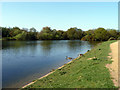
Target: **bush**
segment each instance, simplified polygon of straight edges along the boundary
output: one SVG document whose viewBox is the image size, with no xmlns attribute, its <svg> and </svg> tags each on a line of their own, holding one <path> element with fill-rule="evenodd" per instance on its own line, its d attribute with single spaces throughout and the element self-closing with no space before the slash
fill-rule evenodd
<svg viewBox="0 0 120 90">
<path fill-rule="evenodd" d="M 112 40 L 116 40 L 115 39 L 114 37 L 110 37 L 108 40 L 108 41 Z"/>
<path fill-rule="evenodd" d="M 86 41 L 86 38 L 84 37 L 83 36 L 81 40 Z"/>
<path fill-rule="evenodd" d="M 120 37 L 118 37 L 117 40 L 120 40 Z"/>
<path fill-rule="evenodd" d="M 19 34 L 14 37 L 13 38 L 17 40 L 26 40 L 26 34 L 28 33 L 23 32 Z"/>
</svg>

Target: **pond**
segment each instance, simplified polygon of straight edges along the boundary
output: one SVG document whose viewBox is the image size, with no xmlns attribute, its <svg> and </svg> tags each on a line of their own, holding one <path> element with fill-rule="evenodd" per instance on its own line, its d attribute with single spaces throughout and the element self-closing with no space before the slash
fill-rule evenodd
<svg viewBox="0 0 120 90">
<path fill-rule="evenodd" d="M 46 74 L 52 70 L 52 69 L 56 69 L 66 63 L 70 61 L 71 60 L 66 60 L 66 56 L 68 56 L 74 58 L 78 57 L 78 54 L 83 54 L 95 46 L 98 42 L 92 42 L 76 40 L 53 40 L 49 41 L 3 41 L 2 44 L 2 84 L 3 88 L 17 88 L 21 87 L 34 80 Z"/>
</svg>

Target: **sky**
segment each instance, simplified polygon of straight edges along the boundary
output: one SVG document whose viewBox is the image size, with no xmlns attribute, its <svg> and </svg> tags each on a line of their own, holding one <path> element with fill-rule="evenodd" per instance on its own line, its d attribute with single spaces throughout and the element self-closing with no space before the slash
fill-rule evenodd
<svg viewBox="0 0 120 90">
<path fill-rule="evenodd" d="M 7 27 L 14 27 L 16 26 L 22 28 L 28 28 L 28 29 L 33 27 L 37 29 L 37 31 L 39 31 L 44 27 L 49 26 L 47 27 L 51 27 L 51 29 L 63 30 L 65 31 L 70 28 L 72 27 L 76 27 L 81 29 L 85 31 L 90 29 L 94 29 L 100 27 L 102 27 L 106 29 L 118 29 L 118 3 L 116 2 L 2 2 L 1 15 L 1 24 L 0 26 Z"/>
</svg>

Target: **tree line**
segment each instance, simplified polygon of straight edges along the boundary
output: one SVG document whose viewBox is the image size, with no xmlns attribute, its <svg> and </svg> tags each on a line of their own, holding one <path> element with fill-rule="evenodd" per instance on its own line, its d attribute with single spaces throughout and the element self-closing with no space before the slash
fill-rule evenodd
<svg viewBox="0 0 120 90">
<path fill-rule="evenodd" d="M 74 28 L 70 28 L 66 31 L 53 29 L 53 30 L 49 27 L 43 27 L 41 31 L 39 32 L 34 28 L 30 28 L 29 30 L 26 28 L 21 29 L 18 27 L 8 28 L 4 27 L 0 27 L 0 33 L 2 30 L 2 40 L 78 40 L 93 41 L 100 41 L 115 40 L 120 40 L 120 32 L 116 31 L 118 30 L 112 29 L 105 29 L 101 27 L 102 28 L 93 29 L 86 31 L 84 31 L 75 27 Z"/>
</svg>

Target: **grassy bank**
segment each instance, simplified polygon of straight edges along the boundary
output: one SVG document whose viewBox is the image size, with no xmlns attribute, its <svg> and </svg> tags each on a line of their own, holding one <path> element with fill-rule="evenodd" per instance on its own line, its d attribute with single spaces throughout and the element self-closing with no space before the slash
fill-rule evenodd
<svg viewBox="0 0 120 90">
<path fill-rule="evenodd" d="M 110 49 L 109 45 L 114 42 L 116 41 L 114 40 L 112 41 L 110 41 L 104 42 L 98 45 L 88 52 L 83 56 L 78 58 L 74 60 L 70 63 L 65 65 L 65 66 L 60 69 L 56 69 L 55 72 L 54 72 L 48 76 L 36 81 L 35 83 L 26 87 L 27 88 L 115 88 L 115 87 L 111 79 L 109 71 L 105 66 L 106 64 L 111 63 L 113 62 L 107 58 L 109 51 L 110 53 Z M 95 59 L 88 59 L 96 56 L 97 58 Z"/>
</svg>

